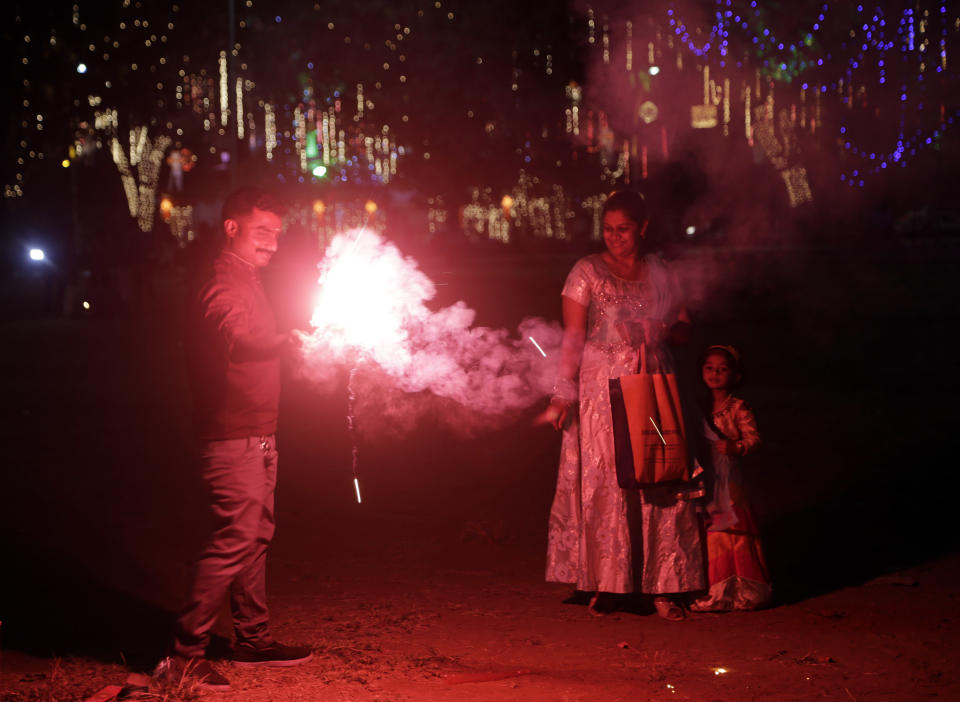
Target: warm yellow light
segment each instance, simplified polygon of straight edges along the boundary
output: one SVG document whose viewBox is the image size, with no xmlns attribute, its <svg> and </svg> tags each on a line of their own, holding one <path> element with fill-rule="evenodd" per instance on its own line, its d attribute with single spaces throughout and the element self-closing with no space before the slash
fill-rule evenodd
<svg viewBox="0 0 960 702">
<path fill-rule="evenodd" d="M 85 300 L 82 302 L 82 306 L 84 310 L 90 310 L 91 306 L 89 302 Z"/>
<path fill-rule="evenodd" d="M 160 203 L 160 211 L 166 214 L 172 212 L 173 206 L 172 200 L 167 197 L 163 197 Z"/>
<path fill-rule="evenodd" d="M 729 671 L 725 668 L 721 667 L 717 667 L 713 669 L 713 671 L 715 675 L 720 675 L 725 674 Z"/>
<path fill-rule="evenodd" d="M 314 214 L 318 217 L 322 217 L 325 211 L 325 203 L 321 200 L 315 200 L 313 204 L 313 210 Z"/>
<path fill-rule="evenodd" d="M 70 160 L 65 158 L 61 162 L 62 167 L 67 169 L 70 165 Z"/>
<path fill-rule="evenodd" d="M 377 211 L 378 207 L 376 203 L 372 200 L 368 200 L 365 204 L 364 209 L 369 215 L 373 215 Z"/>
<path fill-rule="evenodd" d="M 513 207 L 514 201 L 510 195 L 505 195 L 501 201 L 501 207 L 506 211 Z"/>
</svg>

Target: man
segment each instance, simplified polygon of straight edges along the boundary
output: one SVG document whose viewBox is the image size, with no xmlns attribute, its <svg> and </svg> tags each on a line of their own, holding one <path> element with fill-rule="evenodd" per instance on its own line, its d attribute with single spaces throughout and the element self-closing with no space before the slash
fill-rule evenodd
<svg viewBox="0 0 960 702">
<path fill-rule="evenodd" d="M 274 317 L 260 282 L 259 271 L 269 263 L 278 246 L 284 209 L 277 198 L 257 188 L 243 188 L 232 193 L 225 201 L 222 216 L 225 244 L 200 290 L 188 307 L 187 361 L 195 396 L 202 474 L 210 494 L 217 524 L 199 559 L 187 604 L 177 621 L 172 655 L 158 665 L 157 674 L 175 678 L 186 675 L 207 689 L 229 689 L 229 682 L 203 658 L 213 625 L 229 593 L 236 642 L 232 656 L 235 665 L 297 665 L 313 657 L 308 647 L 282 645 L 271 638 L 265 590 L 266 551 L 274 532 L 274 497 L 278 456 L 275 439 L 280 387 L 280 360 L 295 344 L 294 335 L 277 334 Z"/>
</svg>

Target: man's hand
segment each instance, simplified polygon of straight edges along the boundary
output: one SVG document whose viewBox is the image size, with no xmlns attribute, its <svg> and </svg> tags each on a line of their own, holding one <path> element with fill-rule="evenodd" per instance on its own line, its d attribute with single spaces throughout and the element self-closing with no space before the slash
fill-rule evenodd
<svg viewBox="0 0 960 702">
<path fill-rule="evenodd" d="M 302 330 L 294 329 L 286 333 L 283 345 L 281 349 L 281 357 L 286 361 L 293 361 L 301 359 L 303 355 L 303 350 L 310 336 L 310 334 Z"/>
</svg>

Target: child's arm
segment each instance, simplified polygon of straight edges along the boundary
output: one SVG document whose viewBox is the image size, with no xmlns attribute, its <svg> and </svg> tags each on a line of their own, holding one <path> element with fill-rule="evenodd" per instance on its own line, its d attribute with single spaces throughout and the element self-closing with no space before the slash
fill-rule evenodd
<svg viewBox="0 0 960 702">
<path fill-rule="evenodd" d="M 736 441 L 737 453 L 742 456 L 751 453 L 760 445 L 761 441 L 754 413 L 750 407 L 746 402 L 742 402 L 738 408 L 734 420 L 741 437 Z"/>
</svg>

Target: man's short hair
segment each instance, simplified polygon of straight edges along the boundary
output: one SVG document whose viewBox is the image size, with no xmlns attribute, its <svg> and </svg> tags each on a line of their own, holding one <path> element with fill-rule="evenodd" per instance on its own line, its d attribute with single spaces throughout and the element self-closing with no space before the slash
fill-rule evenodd
<svg viewBox="0 0 960 702">
<path fill-rule="evenodd" d="M 250 215 L 256 209 L 271 212 L 281 217 L 286 214 L 287 208 L 283 201 L 274 194 L 259 187 L 243 187 L 232 192 L 224 201 L 221 222 L 230 219 L 238 219 Z"/>
</svg>

